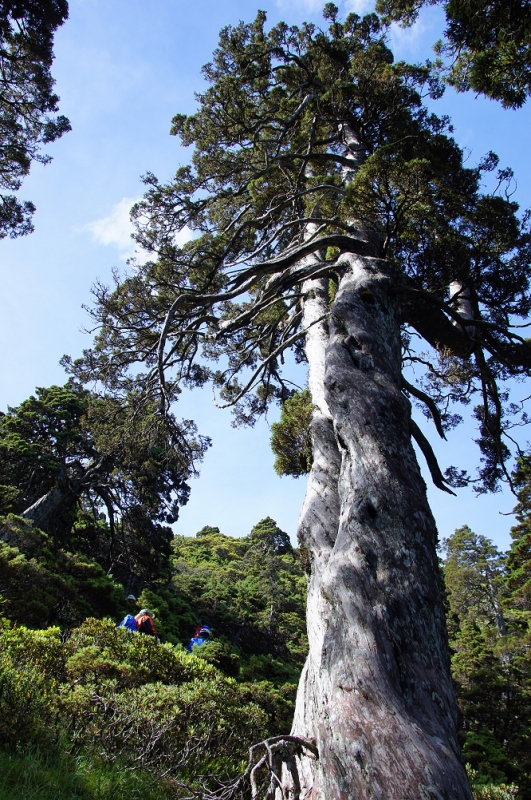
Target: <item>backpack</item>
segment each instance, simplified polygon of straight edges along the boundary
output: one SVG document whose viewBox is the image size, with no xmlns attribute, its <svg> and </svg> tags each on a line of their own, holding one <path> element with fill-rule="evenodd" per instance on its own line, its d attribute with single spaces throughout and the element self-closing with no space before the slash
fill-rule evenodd
<svg viewBox="0 0 531 800">
<path fill-rule="evenodd" d="M 191 653 L 194 647 L 199 647 L 211 641 L 209 638 L 200 637 L 194 636 L 190 641 L 189 645 L 185 648 Z"/>
<path fill-rule="evenodd" d="M 149 635 L 156 636 L 156 634 L 152 620 L 148 615 L 143 615 L 138 621 L 138 631 Z"/>
<path fill-rule="evenodd" d="M 123 627 L 127 630 L 134 633 L 138 632 L 139 628 L 136 621 L 134 615 L 128 614 L 120 623 L 117 627 Z"/>
</svg>

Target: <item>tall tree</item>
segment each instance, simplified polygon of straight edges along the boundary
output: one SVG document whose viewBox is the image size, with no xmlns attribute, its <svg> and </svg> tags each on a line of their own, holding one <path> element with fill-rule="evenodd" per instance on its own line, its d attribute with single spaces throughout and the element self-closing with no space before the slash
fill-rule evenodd
<svg viewBox="0 0 531 800">
<path fill-rule="evenodd" d="M 505 556 L 499 552 L 491 540 L 475 533 L 466 525 L 454 532 L 453 536 L 443 542 L 445 557 L 444 572 L 446 588 L 449 592 L 449 601 L 450 613 L 462 620 L 467 620 L 473 624 L 489 624 L 496 628 L 500 636 L 506 635 L 507 630 L 502 608 L 502 602 L 504 595 L 504 572 Z"/>
<path fill-rule="evenodd" d="M 140 381 L 166 410 L 177 396 L 179 386 L 212 383 L 222 405 L 236 407 L 237 421 L 250 422 L 272 401 L 290 398 L 293 389 L 281 355 L 289 349 L 308 364 L 312 407 L 312 465 L 298 533 L 309 571 L 307 616 L 310 652 L 300 683 L 293 733 L 318 750 L 319 760 L 300 755 L 283 779 L 294 796 L 377 798 L 471 798 L 456 739 L 456 704 L 450 676 L 444 614 L 438 587 L 435 528 L 411 440 L 419 442 L 437 486 L 449 490 L 426 437 L 411 419 L 410 395 L 427 407 L 440 433 L 456 420 L 447 412 L 449 401 L 476 399 L 483 461 L 479 478 L 488 490 L 505 474 L 508 449 L 502 439 L 507 422 L 499 380 L 531 369 L 531 348 L 509 325 L 529 312 L 529 232 L 504 192 L 481 194 L 481 173 L 498 165 L 493 155 L 477 168 L 466 167 L 445 121 L 429 114 L 422 104 L 423 92 L 437 96 L 441 89 L 426 68 L 395 64 L 377 17 L 351 15 L 341 24 L 331 3 L 325 9 L 329 30 L 280 24 L 267 32 L 263 13 L 251 24 L 223 29 L 214 61 L 203 70 L 210 87 L 200 96 L 197 114 L 174 117 L 173 132 L 194 149 L 191 166 L 180 168 L 168 186 L 147 175 L 148 194 L 133 210 L 139 241 L 154 257 L 112 290 L 98 289 L 95 316 L 101 327 L 95 350 L 73 366 L 80 377 L 118 383 L 146 364 Z M 427 366 L 422 386 L 413 386 L 402 371 L 415 360 Z M 179 249 L 175 233 L 187 224 L 198 236 Z M 429 352 L 420 355 L 413 348 L 418 339 Z"/>
<path fill-rule="evenodd" d="M 53 60 L 53 38 L 56 30 L 68 17 L 68 0 L 0 0 L 0 190 L 11 192 L 19 189 L 33 162 L 49 163 L 51 157 L 40 152 L 42 146 L 54 141 L 71 128 L 65 116 L 50 116 L 57 112 L 59 99 L 53 90 L 54 82 L 50 70 Z M 35 210 L 33 203 L 19 200 L 15 195 L 1 193 L 0 198 L 0 239 L 6 236 L 15 237 L 29 233 L 34 229 L 31 218 Z"/>
<path fill-rule="evenodd" d="M 448 596 L 450 642 L 452 649 L 452 672 L 463 717 L 460 735 L 464 759 L 477 771 L 476 779 L 484 783 L 514 781 L 520 788 L 519 796 L 526 798 L 530 796 L 531 763 L 529 746 L 531 677 L 531 659 L 529 655 L 529 631 L 518 593 L 518 586 L 512 583 L 513 568 L 509 568 L 507 556 L 499 552 L 490 540 L 463 526 L 444 542 L 444 575 Z M 521 472 L 517 480 L 523 481 L 525 474 Z M 520 570 L 515 564 L 514 573 Z"/>
<path fill-rule="evenodd" d="M 439 4 L 444 7 L 447 25 L 444 35 L 444 42 L 438 42 L 435 48 L 439 55 L 449 56 L 448 82 L 460 91 L 473 90 L 499 101 L 507 108 L 520 108 L 531 94 L 531 3 L 526 0 L 444 0 L 378 0 L 376 8 L 388 18 L 409 26 L 415 21 L 422 6 Z"/>
</svg>

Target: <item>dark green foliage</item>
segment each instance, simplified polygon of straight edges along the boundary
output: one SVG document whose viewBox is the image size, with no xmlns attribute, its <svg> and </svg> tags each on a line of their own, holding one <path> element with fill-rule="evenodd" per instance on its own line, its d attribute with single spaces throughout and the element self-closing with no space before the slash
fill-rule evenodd
<svg viewBox="0 0 531 800">
<path fill-rule="evenodd" d="M 53 37 L 56 30 L 68 17 L 68 5 L 66 0 L 1 0 L 0 5 L 0 190 L 15 191 L 19 189 L 23 179 L 29 172 L 32 161 L 47 163 L 52 159 L 40 153 L 42 145 L 52 142 L 70 129 L 69 121 L 63 116 L 50 116 L 57 111 L 58 97 L 53 91 L 54 82 L 50 73 L 53 57 Z M 8 235 L 13 238 L 31 232 L 33 228 L 31 217 L 36 207 L 30 202 L 22 202 L 10 194 L 0 194 L 0 239 Z"/>
<path fill-rule="evenodd" d="M 310 393 L 307 389 L 300 392 L 296 392 L 282 404 L 281 416 L 280 421 L 271 425 L 271 445 L 273 452 L 276 456 L 274 467 L 277 474 L 298 477 L 309 472 L 312 464 L 312 447 L 310 431 L 310 425 L 313 406 Z"/>
<path fill-rule="evenodd" d="M 12 512 L 23 515 L 52 536 L 54 545 L 81 553 L 96 561 L 131 590 L 162 572 L 170 554 L 171 530 L 162 523 L 176 521 L 179 507 L 187 501 L 189 493 L 187 478 L 194 473 L 194 461 L 201 458 L 209 442 L 196 434 L 195 426 L 189 420 L 178 424 L 170 414 L 162 418 L 152 406 L 139 403 L 132 393 L 119 400 L 96 395 L 73 384 L 62 387 L 41 388 L 20 406 L 0 415 L 0 513 Z"/>
<path fill-rule="evenodd" d="M 0 613 L 17 623 L 37 628 L 57 624 L 67 628 L 79 624 L 88 616 L 119 616 L 124 609 L 123 588 L 107 575 L 101 566 L 84 555 L 53 548 L 47 536 L 22 518 L 11 515 L 6 518 L 0 517 Z"/>
<path fill-rule="evenodd" d="M 1 488 L 4 496 L 0 498 L 3 513 L 21 513 L 51 490 L 66 471 L 67 462 L 87 456 L 89 444 L 87 433 L 82 429 L 81 421 L 87 411 L 89 395 L 87 391 L 55 386 L 48 389 L 37 389 L 36 397 L 32 396 L 17 408 L 10 408 L 0 418 Z M 64 474 L 63 483 L 67 483 L 69 475 Z M 69 505 L 75 503 L 76 498 L 74 493 Z M 70 509 L 64 507 L 63 515 L 67 515 Z M 64 523 L 73 523 L 71 518 Z"/>
<path fill-rule="evenodd" d="M 241 684 L 242 698 L 247 702 L 254 702 L 268 715 L 268 729 L 280 736 L 284 732 L 290 730 L 292 726 L 296 692 L 296 686 L 291 683 L 274 686 L 270 680 L 257 680 L 255 675 L 253 680 Z"/>
<path fill-rule="evenodd" d="M 54 684 L 45 682 L 37 666 L 29 663 L 22 671 L 7 651 L 0 654 L 0 741 L 4 747 L 15 748 L 19 745 L 37 741 L 42 746 L 48 745 L 53 738 L 50 734 L 50 725 L 53 718 L 53 700 Z"/>
<path fill-rule="evenodd" d="M 444 571 L 445 586 L 448 592 L 450 616 L 462 621 L 466 620 L 474 625 L 497 626 L 501 635 L 506 633 L 501 603 L 505 594 L 504 577 L 505 558 L 490 540 L 473 532 L 467 525 L 455 531 L 451 538 L 443 541 L 443 550 L 445 554 Z"/>
<path fill-rule="evenodd" d="M 287 554 L 293 555 L 293 549 L 288 535 L 279 528 L 275 521 L 268 516 L 256 524 L 251 531 L 249 536 L 250 546 L 249 552 L 254 556 L 277 556 Z"/>
<path fill-rule="evenodd" d="M 472 792 L 474 800 L 513 800 L 513 798 L 520 797 L 518 787 L 514 784 L 486 784 L 478 783 L 478 772 L 471 767 L 470 764 L 466 764 L 466 771 L 472 788 Z"/>
<path fill-rule="evenodd" d="M 507 567 L 508 573 L 507 586 L 511 594 L 512 608 L 516 610 L 522 611 L 528 620 L 531 613 L 531 462 L 528 456 L 520 459 L 514 476 L 516 485 L 518 489 L 518 504 L 515 510 L 518 522 L 511 530 L 511 534 L 513 541 L 507 557 Z"/>
<path fill-rule="evenodd" d="M 170 426 L 158 419 L 154 409 L 137 407 L 132 395 L 122 402 L 95 395 L 75 385 L 62 387 L 40 388 L 17 408 L 10 408 L 0 419 L 0 451 L 2 455 L 2 477 L 8 496 L 4 501 L 4 511 L 24 512 L 38 500 L 57 487 L 61 493 L 58 508 L 49 516 L 57 517 L 70 511 L 84 493 L 95 506 L 104 506 L 113 517 L 118 512 L 124 513 L 129 507 L 141 506 L 143 511 L 158 521 L 175 521 L 179 503 L 186 502 L 189 490 L 182 477 L 193 469 L 192 459 L 200 457 L 205 447 L 203 440 L 185 442 L 186 434 L 196 432 L 191 423 L 179 427 L 173 420 Z M 43 522 L 52 525 L 47 516 Z M 13 488 L 18 492 L 13 498 Z"/>
<path fill-rule="evenodd" d="M 254 526 L 249 537 L 238 539 L 223 535 L 217 528 L 205 528 L 194 538 L 176 537 L 173 544 L 174 554 L 172 561 L 172 593 L 187 605 L 180 612 L 179 628 L 183 637 L 188 622 L 188 639 L 199 622 L 212 626 L 215 638 L 229 644 L 240 658 L 240 676 L 242 680 L 265 679 L 279 685 L 289 682 L 296 682 L 306 654 L 305 609 L 306 580 L 288 538 L 269 517 Z"/>
<path fill-rule="evenodd" d="M 471 89 L 493 99 L 500 100 L 505 108 L 520 108 L 531 93 L 531 4 L 527 0 L 421 0 L 378 0 L 377 9 L 389 19 L 397 20 L 406 25 L 413 24 L 421 7 L 426 4 L 432 5 L 437 3 L 443 5 L 446 15 L 445 41 L 437 45 L 437 51 L 450 59 L 448 82 L 460 91 Z"/>
<path fill-rule="evenodd" d="M 228 677 L 237 677 L 240 670 L 239 658 L 235 653 L 231 652 L 230 644 L 219 641 L 210 641 L 201 646 L 194 646 L 192 652 L 200 658 L 213 665 Z"/>
<path fill-rule="evenodd" d="M 92 755 L 86 758 L 74 757 L 63 751 L 55 748 L 43 750 L 32 747 L 18 753 L 0 751 L 0 800 L 85 800 L 166 800 L 182 797 L 182 793 L 169 781 L 159 777 L 154 783 L 152 775 L 120 769 L 116 764 L 111 765 Z"/>
<path fill-rule="evenodd" d="M 519 786 L 519 798 L 531 798 L 531 759 L 530 755 L 531 703 L 531 668 L 529 615 L 523 610 L 518 592 L 519 582 L 512 579 L 513 569 L 517 574 L 524 560 L 517 562 L 499 552 L 489 539 L 474 533 L 465 525 L 444 543 L 446 557 L 444 571 L 448 602 L 448 627 L 453 654 L 452 670 L 463 720 L 460 736 L 464 759 L 475 769 L 474 781 L 476 785 L 514 783 Z M 521 524 L 526 522 L 526 514 L 523 507 L 520 514 Z"/>
<path fill-rule="evenodd" d="M 0 702 L 2 706 L 1 745 L 10 750 L 31 744 L 58 748 L 83 758 L 91 757 L 116 765 L 116 769 L 130 768 L 151 773 L 155 778 L 172 776 L 186 785 L 206 788 L 214 778 L 225 779 L 236 774 L 250 744 L 267 733 L 267 714 L 233 681 L 227 679 L 211 665 L 170 645 L 160 645 L 152 637 L 129 634 L 109 621 L 89 620 L 63 642 L 57 629 L 34 632 L 4 624 L 0 637 Z"/>
<path fill-rule="evenodd" d="M 118 777 L 131 768 L 139 771 L 137 788 L 142 785 L 144 771 L 177 781 L 166 785 L 161 797 L 182 796 L 177 787 L 182 784 L 205 788 L 211 780 L 226 780 L 238 774 L 248 746 L 255 741 L 290 729 L 297 681 L 306 651 L 304 614 L 305 580 L 288 537 L 269 517 L 261 521 L 244 540 L 222 535 L 216 527 L 205 527 L 194 539 L 176 538 L 170 574 L 144 588 L 137 603 L 155 610 L 157 632 L 166 643 L 115 628 L 115 621 L 90 619 L 67 635 L 56 627 L 32 632 L 19 623 L 48 624 L 57 617 L 41 618 L 59 591 L 68 593 L 70 617 L 57 619 L 63 627 L 71 627 L 91 606 L 101 610 L 108 592 L 123 616 L 123 591 L 93 563 L 84 560 L 85 576 L 67 574 L 68 564 L 79 564 L 75 555 L 48 546 L 48 537 L 23 519 L 11 516 L 2 523 L 7 557 L 0 574 L 7 577 L 4 608 L 19 624 L 14 628 L 6 621 L 0 631 L 0 702 L 4 727 L 0 724 L 0 747 L 38 748 L 56 753 L 58 761 L 74 755 L 79 765 L 92 762 L 98 775 L 112 765 Z M 187 643 L 200 619 L 214 626 L 214 641 L 188 654 L 178 642 Z M 68 777 L 80 797 L 92 795 L 82 765 Z M 93 580 L 95 595 L 87 594 Z"/>
<path fill-rule="evenodd" d="M 499 186 L 492 194 L 483 194 L 484 173 L 498 169 L 498 158 L 489 153 L 477 167 L 467 165 L 452 135 L 448 119 L 435 117 L 422 103 L 423 95 L 439 96 L 442 90 L 430 68 L 395 62 L 385 40 L 387 30 L 375 15 L 349 15 L 342 23 L 331 3 L 324 10 L 330 24 L 326 33 L 311 24 L 291 27 L 282 23 L 267 31 L 265 14 L 261 11 L 253 23 L 224 28 L 212 62 L 203 69 L 208 85 L 193 115 L 176 115 L 172 130 L 193 152 L 190 165 L 181 168 L 166 186 L 149 173 L 146 196 L 132 211 L 139 241 L 154 257 L 113 289 L 97 287 L 94 317 L 99 330 L 94 349 L 70 367 L 81 381 L 101 381 L 114 393 L 135 374 L 137 387 L 165 410 L 177 398 L 180 385 L 201 386 L 210 380 L 223 406 L 234 406 L 238 423 L 252 423 L 271 401 L 285 402 L 293 391 L 283 368 L 282 352 L 291 349 L 298 360 L 304 360 L 303 298 L 305 281 L 316 275 L 334 286 L 352 254 L 382 258 L 400 305 L 406 351 L 403 364 L 419 361 L 416 333 L 432 348 L 430 364 L 414 394 L 429 410 L 441 434 L 458 419 L 449 409 L 453 402 L 475 403 L 483 462 L 477 480 L 487 492 L 508 476 L 509 439 L 505 437 L 509 417 L 520 412 L 507 402 L 504 380 L 531 372 L 531 346 L 510 326 L 529 313 L 530 222 L 508 195 L 509 170 L 498 170 Z M 198 234 L 182 248 L 175 246 L 175 234 L 186 226 Z M 460 308 L 465 297 L 477 326 L 468 323 Z M 462 287 L 450 297 L 449 285 Z"/>
</svg>

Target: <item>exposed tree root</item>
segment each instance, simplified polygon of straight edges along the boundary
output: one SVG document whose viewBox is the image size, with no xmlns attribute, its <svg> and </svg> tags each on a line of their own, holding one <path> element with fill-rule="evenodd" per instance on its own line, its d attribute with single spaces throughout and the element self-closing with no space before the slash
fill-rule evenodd
<svg viewBox="0 0 531 800">
<path fill-rule="evenodd" d="M 223 784 L 216 790 L 195 790 L 184 800 L 248 800 L 249 796 L 253 800 L 274 800 L 275 797 L 287 800 L 287 796 L 283 786 L 282 773 L 284 767 L 289 773 L 293 783 L 292 796 L 299 798 L 301 787 L 296 756 L 303 756 L 318 759 L 318 751 L 314 742 L 297 736 L 286 735 L 271 737 L 250 747 L 248 762 L 244 772 L 234 781 L 228 784 Z"/>
</svg>

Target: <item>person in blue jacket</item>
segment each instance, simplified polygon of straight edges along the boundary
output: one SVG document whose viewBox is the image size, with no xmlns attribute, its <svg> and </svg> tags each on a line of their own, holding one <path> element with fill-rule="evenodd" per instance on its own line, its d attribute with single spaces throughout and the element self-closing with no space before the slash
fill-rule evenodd
<svg viewBox="0 0 531 800">
<path fill-rule="evenodd" d="M 200 625 L 196 630 L 193 637 L 191 639 L 189 645 L 185 648 L 191 653 L 194 646 L 201 646 L 206 643 L 210 641 L 211 632 L 210 628 L 206 625 Z"/>
</svg>

